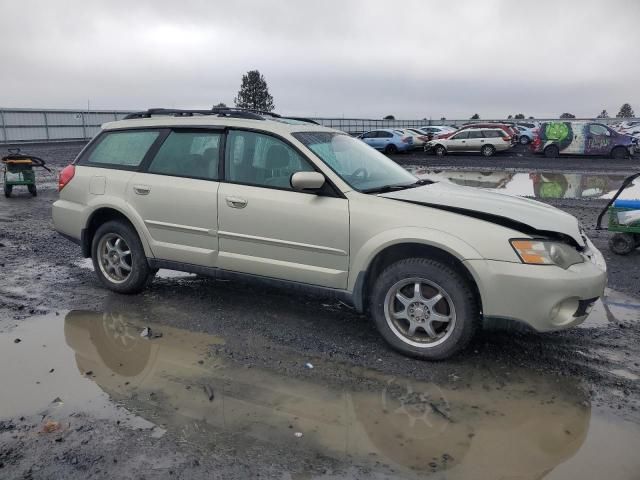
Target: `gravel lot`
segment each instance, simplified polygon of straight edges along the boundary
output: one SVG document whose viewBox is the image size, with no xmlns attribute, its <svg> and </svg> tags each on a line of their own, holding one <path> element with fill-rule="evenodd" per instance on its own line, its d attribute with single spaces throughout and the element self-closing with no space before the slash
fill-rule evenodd
<svg viewBox="0 0 640 480">
<path fill-rule="evenodd" d="M 609 291 L 582 327 L 550 335 L 484 330 L 465 353 L 447 362 L 429 363 L 408 359 L 388 349 L 368 320 L 342 304 L 264 288 L 163 272 L 143 294 L 127 297 L 103 290 L 77 247 L 51 231 L 50 206 L 57 199 L 54 176 L 42 175 L 38 198 L 19 193 L 10 199 L 0 198 L 0 363 L 0 478 L 287 478 L 532 478 L 635 479 L 640 471 L 640 269 L 640 250 L 624 258 L 609 254 L 607 232 L 594 231 L 595 218 L 606 201 L 593 199 L 563 199 L 546 201 L 578 217 L 609 264 Z M 513 152 L 487 159 L 479 156 L 435 157 L 417 153 L 393 157 L 400 164 L 439 170 L 585 172 L 627 175 L 640 169 L 640 161 L 585 158 L 545 160 L 519 147 Z M 59 169 L 70 162 L 83 145 L 79 144 L 22 146 Z M 139 336 L 145 327 L 151 327 L 151 339 Z"/>
</svg>

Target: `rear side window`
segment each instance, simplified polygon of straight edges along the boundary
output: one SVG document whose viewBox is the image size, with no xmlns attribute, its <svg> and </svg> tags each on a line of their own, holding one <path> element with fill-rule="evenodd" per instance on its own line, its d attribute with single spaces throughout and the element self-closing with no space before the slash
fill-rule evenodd
<svg viewBox="0 0 640 480">
<path fill-rule="evenodd" d="M 159 136 L 159 131 L 143 131 L 128 131 L 110 132 L 103 134 L 99 142 L 92 150 L 87 157 L 86 162 L 92 164 L 110 166 L 119 166 L 131 168 L 138 167 L 151 146 Z"/>
<path fill-rule="evenodd" d="M 195 132 L 188 132 L 172 131 L 161 146 L 148 169 L 149 173 L 213 180 L 218 179 L 218 169 L 219 165 L 221 133 L 201 131 Z"/>
<path fill-rule="evenodd" d="M 483 138 L 484 138 L 483 133 L 482 131 L 470 131 L 469 134 L 468 138 L 472 139 Z"/>
<path fill-rule="evenodd" d="M 499 138 L 501 135 L 499 131 L 495 130 L 484 130 L 483 133 L 485 138 Z"/>
<path fill-rule="evenodd" d="M 393 136 L 394 135 L 390 132 L 384 131 L 379 131 L 378 134 L 378 138 L 392 138 Z"/>
</svg>

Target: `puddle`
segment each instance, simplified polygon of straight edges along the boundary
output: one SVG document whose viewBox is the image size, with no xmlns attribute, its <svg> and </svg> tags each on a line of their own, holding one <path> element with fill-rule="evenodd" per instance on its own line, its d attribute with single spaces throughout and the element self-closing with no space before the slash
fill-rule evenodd
<svg viewBox="0 0 640 480">
<path fill-rule="evenodd" d="M 405 168 L 418 177 L 438 181 L 445 181 L 461 185 L 482 188 L 497 192 L 520 196 L 545 199 L 565 198 L 572 199 L 587 198 L 610 199 L 618 189 L 627 175 L 589 174 L 580 173 L 534 172 L 526 173 L 503 171 L 478 171 L 456 170 L 451 171 L 432 169 L 421 166 L 406 166 Z M 626 189 L 619 198 L 624 199 L 640 199 L 640 181 L 636 180 L 633 184 Z"/>
<path fill-rule="evenodd" d="M 617 323 L 640 322 L 640 300 L 608 288 L 605 291 L 605 296 L 595 303 L 591 312 L 587 318 L 578 328 L 592 328 L 607 327 L 612 323 Z"/>
<path fill-rule="evenodd" d="M 148 428 L 152 437 L 168 431 L 182 443 L 219 448 L 224 441 L 240 451 L 249 443 L 263 445 L 262 455 L 267 463 L 270 446 L 326 456 L 350 464 L 391 471 L 408 479 L 441 474 L 451 479 L 540 478 L 587 478 L 636 479 L 640 464 L 636 451 L 640 441 L 640 428 L 629 423 L 605 417 L 593 410 L 581 385 L 569 378 L 544 377 L 517 370 L 495 378 L 486 368 L 462 367 L 459 378 L 446 385 L 388 376 L 372 370 L 353 369 L 352 387 L 327 386 L 320 380 L 322 371 L 333 367 L 329 362 L 315 361 L 314 369 L 297 379 L 260 368 L 247 368 L 211 354 L 209 346 L 225 343 L 218 337 L 146 322 L 134 315 L 73 311 L 63 316 L 46 316 L 29 319 L 0 335 L 1 420 L 44 412 L 54 418 L 83 411 L 97 418 L 124 419 L 132 426 Z M 163 336 L 149 340 L 139 335 L 146 325 Z"/>
</svg>

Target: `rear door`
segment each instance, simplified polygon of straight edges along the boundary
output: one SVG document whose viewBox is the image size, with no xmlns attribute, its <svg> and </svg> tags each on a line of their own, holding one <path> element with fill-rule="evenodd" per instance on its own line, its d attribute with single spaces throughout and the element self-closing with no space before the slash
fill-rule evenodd
<svg viewBox="0 0 640 480">
<path fill-rule="evenodd" d="M 349 217 L 348 200 L 337 195 L 295 192 L 290 185 L 290 177 L 296 171 L 314 171 L 312 164 L 299 152 L 286 142 L 274 136 L 250 131 L 232 130 L 227 135 L 225 162 L 225 183 L 221 184 L 219 194 L 219 234 L 220 242 L 219 267 L 227 270 L 342 289 L 347 285 L 349 253 Z"/>
<path fill-rule="evenodd" d="M 146 159 L 143 171 L 134 174 L 127 185 L 127 201 L 142 219 L 148 234 L 150 247 L 156 258 L 177 262 L 210 267 L 215 266 L 218 253 L 217 222 L 217 204 L 219 168 L 222 151 L 223 130 L 199 129 L 194 130 L 176 129 L 165 133 L 166 138 L 155 154 Z"/>
<path fill-rule="evenodd" d="M 469 131 L 468 138 L 466 144 L 467 151 L 479 152 L 485 141 L 482 131 L 478 130 Z"/>
<path fill-rule="evenodd" d="M 377 131 L 371 131 L 362 135 L 361 140 L 370 146 L 376 148 L 377 135 Z"/>
<path fill-rule="evenodd" d="M 586 135 L 584 154 L 607 155 L 611 152 L 612 146 L 612 138 L 611 133 L 604 125 L 592 123 L 588 125 Z"/>
</svg>

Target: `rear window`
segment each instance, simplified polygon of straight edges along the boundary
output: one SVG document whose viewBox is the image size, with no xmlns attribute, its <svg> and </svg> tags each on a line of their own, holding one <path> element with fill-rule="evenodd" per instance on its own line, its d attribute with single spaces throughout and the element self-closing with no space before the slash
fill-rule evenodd
<svg viewBox="0 0 640 480">
<path fill-rule="evenodd" d="M 119 132 L 109 132 L 102 135 L 97 145 L 92 149 L 85 162 L 98 165 L 119 166 L 133 168 L 139 166 L 151 146 L 155 141 L 159 135 L 159 131 L 121 131 Z"/>
</svg>

